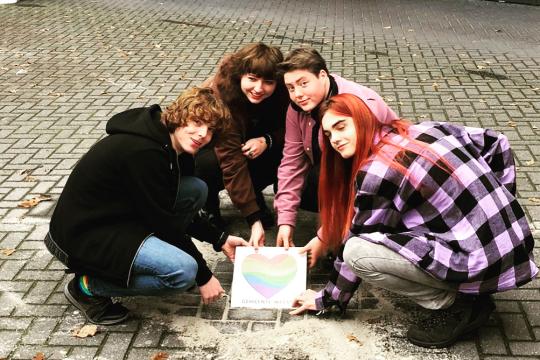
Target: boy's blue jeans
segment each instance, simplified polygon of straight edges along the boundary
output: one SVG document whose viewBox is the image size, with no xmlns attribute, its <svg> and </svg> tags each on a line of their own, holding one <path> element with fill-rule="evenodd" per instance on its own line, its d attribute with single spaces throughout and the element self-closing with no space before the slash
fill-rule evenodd
<svg viewBox="0 0 540 360">
<path fill-rule="evenodd" d="M 180 292 L 188 289 L 194 285 L 198 267 L 196 261 L 189 255 L 180 249 L 154 236 L 150 236 L 142 244 L 134 260 L 129 288 L 122 287 L 101 279 L 89 276 L 88 286 L 91 293 L 95 295 L 107 297 L 117 297 L 143 295 L 148 296 L 166 295 L 175 292 Z M 207 192 L 207 186 L 203 181 L 195 177 L 186 176 L 180 178 L 180 184 L 175 206 L 175 210 L 184 215 L 184 230 L 189 225 L 194 216 L 206 202 Z"/>
</svg>

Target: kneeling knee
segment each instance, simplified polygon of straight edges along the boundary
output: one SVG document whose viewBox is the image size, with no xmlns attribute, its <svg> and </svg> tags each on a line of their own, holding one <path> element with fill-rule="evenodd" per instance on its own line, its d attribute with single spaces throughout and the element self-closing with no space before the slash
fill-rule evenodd
<svg viewBox="0 0 540 360">
<path fill-rule="evenodd" d="M 362 251 L 361 246 L 358 242 L 352 242 L 350 241 L 345 244 L 345 247 L 343 253 L 343 258 L 348 267 L 353 270 L 357 276 L 364 276 L 372 273 L 371 265 L 371 258 L 363 255 L 366 254 Z"/>
<path fill-rule="evenodd" d="M 179 264 L 180 266 L 176 269 L 163 276 L 162 277 L 162 281 L 165 287 L 171 290 L 182 291 L 188 289 L 194 285 L 198 269 L 197 261 L 190 257 L 185 259 Z"/>
</svg>

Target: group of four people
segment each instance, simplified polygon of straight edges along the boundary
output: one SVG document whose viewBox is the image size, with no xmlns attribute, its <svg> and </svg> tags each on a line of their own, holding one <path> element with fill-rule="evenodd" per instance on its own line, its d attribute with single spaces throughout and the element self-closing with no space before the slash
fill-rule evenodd
<svg viewBox="0 0 540 360">
<path fill-rule="evenodd" d="M 320 212 L 320 229 L 301 251 L 310 253 L 310 267 L 328 250 L 336 255 L 328 286 L 318 292 L 308 290 L 295 298 L 293 315 L 309 310 L 324 312 L 336 305 L 343 313 L 361 280 L 408 297 L 425 308 L 432 309 L 434 319 L 409 327 L 407 338 L 419 346 L 446 347 L 485 324 L 495 306 L 489 294 L 515 288 L 533 279 L 538 271 L 532 258 L 533 240 L 525 215 L 516 199 L 515 168 L 507 137 L 494 131 L 430 121 L 414 125 L 398 117 L 375 91 L 330 73 L 322 56 L 312 48 L 297 48 L 284 57 L 278 48 L 259 43 L 246 46 L 222 60 L 216 74 L 200 87 L 187 90 L 163 111 L 158 105 L 121 112 L 107 122 L 107 136 L 91 148 L 76 165 L 58 201 L 45 242 L 48 249 L 75 274 L 63 291 L 70 302 L 82 311 L 88 321 L 98 324 L 114 324 L 125 320 L 129 311 L 110 297 L 165 294 L 185 291 L 197 284 L 204 304 L 214 301 L 225 292 L 190 237 L 207 242 L 233 260 L 236 246 L 264 246 L 266 229 L 275 225 L 274 216 L 267 206 L 261 190 L 274 185 L 278 229 L 277 246 L 292 247 L 298 208 Z M 219 190 L 226 189 L 231 199 L 251 227 L 249 242 L 228 233 L 219 209 Z"/>
</svg>

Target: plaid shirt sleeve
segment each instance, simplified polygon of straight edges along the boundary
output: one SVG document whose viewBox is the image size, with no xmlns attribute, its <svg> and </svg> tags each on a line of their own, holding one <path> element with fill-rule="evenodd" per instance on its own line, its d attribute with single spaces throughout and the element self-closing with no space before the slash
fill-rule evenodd
<svg viewBox="0 0 540 360">
<path fill-rule="evenodd" d="M 480 151 L 480 156 L 484 159 L 495 175 L 506 188 L 514 195 L 516 194 L 515 167 L 513 154 L 508 139 L 505 135 L 489 129 L 476 128 L 472 127 L 463 127 L 472 146 L 467 149 L 471 151 Z"/>
<path fill-rule="evenodd" d="M 347 265 L 343 260 L 343 246 L 342 246 L 334 262 L 334 266 L 331 273 L 330 278 L 325 288 L 318 292 L 315 301 L 317 311 L 318 310 L 325 310 L 330 308 L 335 305 L 339 308 L 341 313 L 345 312 L 347 306 L 352 296 L 359 286 L 361 281 Z"/>
<path fill-rule="evenodd" d="M 398 215 L 399 211 L 395 206 L 393 200 L 399 189 L 399 184 L 402 180 L 402 176 L 392 169 L 386 168 L 383 173 L 387 177 L 381 177 L 376 174 L 369 174 L 370 181 L 365 181 L 366 173 L 361 172 L 356 179 L 364 184 L 356 191 L 355 205 L 356 209 L 349 238 L 353 236 L 363 237 L 360 233 L 364 232 L 381 231 L 388 228 L 397 226 L 400 216 L 388 216 L 392 214 Z M 327 309 L 335 305 L 344 313 L 352 296 L 359 286 L 361 281 L 343 260 L 343 245 L 334 263 L 334 267 L 329 281 L 324 289 L 317 294 L 316 303 L 317 310 Z M 356 224 L 362 224 L 362 231 L 358 230 Z"/>
</svg>

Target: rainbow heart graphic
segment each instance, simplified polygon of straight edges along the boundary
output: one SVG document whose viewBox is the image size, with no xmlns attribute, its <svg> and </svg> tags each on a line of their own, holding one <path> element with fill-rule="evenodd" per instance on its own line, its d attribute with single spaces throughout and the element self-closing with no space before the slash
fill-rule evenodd
<svg viewBox="0 0 540 360">
<path fill-rule="evenodd" d="M 289 284 L 294 278 L 297 271 L 297 265 L 295 259 L 289 255 L 285 254 L 281 254 L 270 258 L 260 254 L 251 254 L 246 257 L 242 265 L 242 274 L 251 287 L 267 299 L 271 298 Z"/>
</svg>

